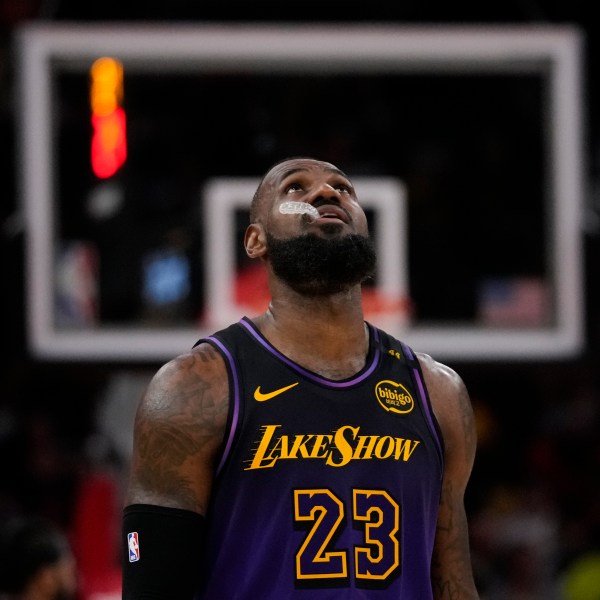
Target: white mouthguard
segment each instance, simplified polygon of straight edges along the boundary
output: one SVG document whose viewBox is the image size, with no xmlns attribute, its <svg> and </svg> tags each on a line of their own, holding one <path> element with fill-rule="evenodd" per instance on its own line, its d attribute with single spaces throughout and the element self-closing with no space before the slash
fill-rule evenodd
<svg viewBox="0 0 600 600">
<path fill-rule="evenodd" d="M 279 207 L 279 212 L 283 214 L 296 214 L 307 215 L 313 221 L 319 218 L 318 210 L 311 205 L 305 202 L 288 201 L 283 203 Z"/>
</svg>

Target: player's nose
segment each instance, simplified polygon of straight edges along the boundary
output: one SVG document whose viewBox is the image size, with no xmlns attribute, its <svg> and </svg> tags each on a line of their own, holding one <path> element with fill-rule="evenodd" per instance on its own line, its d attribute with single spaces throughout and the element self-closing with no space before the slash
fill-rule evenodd
<svg viewBox="0 0 600 600">
<path fill-rule="evenodd" d="M 322 182 L 317 184 L 311 192 L 311 203 L 313 203 L 318 199 L 322 198 L 327 200 L 328 199 L 334 199 L 339 200 L 339 193 L 337 189 L 330 184 L 325 182 Z"/>
</svg>

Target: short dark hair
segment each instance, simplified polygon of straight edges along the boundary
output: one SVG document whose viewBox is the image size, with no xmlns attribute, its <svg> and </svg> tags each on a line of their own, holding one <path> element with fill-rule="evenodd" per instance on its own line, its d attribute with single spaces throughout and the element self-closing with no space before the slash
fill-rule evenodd
<svg viewBox="0 0 600 600">
<path fill-rule="evenodd" d="M 57 526 L 43 517 L 31 516 L 14 516 L 5 520 L 0 527 L 0 592 L 13 594 L 21 592 L 36 573 L 44 566 L 55 564 L 70 553 L 70 548 L 66 537 Z"/>
</svg>

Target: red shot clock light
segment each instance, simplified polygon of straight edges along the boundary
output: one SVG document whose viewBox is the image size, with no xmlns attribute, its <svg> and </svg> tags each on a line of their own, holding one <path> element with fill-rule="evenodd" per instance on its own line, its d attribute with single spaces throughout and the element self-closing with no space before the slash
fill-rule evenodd
<svg viewBox="0 0 600 600">
<path fill-rule="evenodd" d="M 91 163 L 94 174 L 99 178 L 106 179 L 114 175 L 125 162 L 127 154 L 126 125 L 126 115 L 122 105 L 123 99 L 123 68 L 121 63 L 114 58 L 102 57 L 95 61 L 90 70 L 90 101 L 92 130 L 91 153 Z"/>
</svg>

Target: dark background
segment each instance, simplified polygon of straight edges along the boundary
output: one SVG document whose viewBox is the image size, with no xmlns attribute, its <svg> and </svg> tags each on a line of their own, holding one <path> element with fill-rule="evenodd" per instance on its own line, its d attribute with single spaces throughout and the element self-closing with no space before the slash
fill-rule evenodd
<svg viewBox="0 0 600 600">
<path fill-rule="evenodd" d="M 483 597 L 493 599 L 520 597 L 551 599 L 558 596 L 566 571 L 590 551 L 600 549 L 600 337 L 598 276 L 600 247 L 600 201 L 598 197 L 600 146 L 598 103 L 599 79 L 598 19 L 592 14 L 594 3 L 533 1 L 493 3 L 405 2 L 305 2 L 294 4 L 275 2 L 227 3 L 174 0 L 169 2 L 105 2 L 0 0 L 1 53 L 0 58 L 0 162 L 2 169 L 3 364 L 0 397 L 0 515 L 21 511 L 47 514 L 71 530 L 82 479 L 99 465 L 121 476 L 124 459 L 102 433 L 98 415 L 115 376 L 126 372 L 121 364 L 56 363 L 34 359 L 27 351 L 24 319 L 23 220 L 19 210 L 16 153 L 13 34 L 19 23 L 37 20 L 61 21 L 336 22 L 379 22 L 405 24 L 484 24 L 575 24 L 585 33 L 585 159 L 586 207 L 582 235 L 585 262 L 586 348 L 578 357 L 562 361 L 452 362 L 469 387 L 478 420 L 480 447 L 467 497 L 475 570 Z M 127 365 L 126 371 L 144 379 L 157 365 Z M 514 172 L 504 174 L 512 185 L 519 178 Z"/>
<path fill-rule="evenodd" d="M 56 197 L 58 237 L 63 240 L 89 240 L 100 253 L 100 323 L 133 326 L 148 318 L 148 305 L 142 296 L 139 264 L 166 245 L 168 237 L 176 235 L 192 267 L 192 290 L 171 323 L 194 323 L 203 311 L 202 188 L 211 177 L 259 177 L 266 167 L 284 156 L 317 155 L 339 165 L 352 176 L 395 176 L 407 186 L 409 286 L 416 323 L 463 322 L 474 328 L 478 314 L 478 287 L 486 278 L 535 277 L 549 283 L 550 275 L 545 256 L 548 209 L 543 209 L 549 176 L 543 159 L 547 132 L 544 89 L 545 77 L 538 73 L 392 74 L 388 73 L 299 75 L 139 73 L 125 67 L 125 108 L 127 112 L 128 160 L 113 180 L 123 189 L 124 207 L 113 216 L 98 220 L 84 199 L 100 184 L 89 166 L 90 125 L 87 70 L 58 76 L 56 107 L 60 106 L 58 150 L 53 159 L 59 174 Z M 241 254 L 245 218 L 236 250 Z M 163 309 L 163 321 L 157 325 L 170 325 Z M 377 223 L 372 220 L 372 232 L 377 235 Z"/>
</svg>

